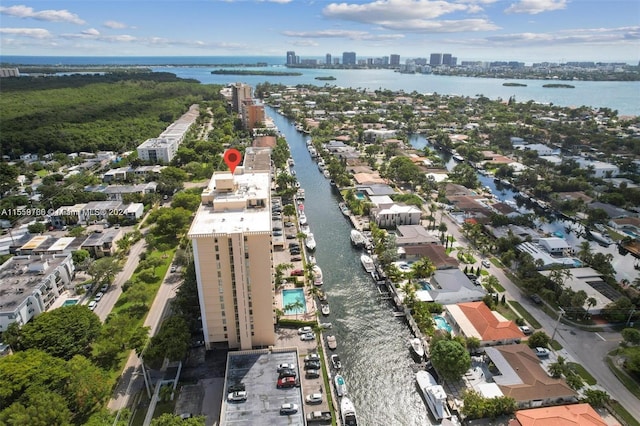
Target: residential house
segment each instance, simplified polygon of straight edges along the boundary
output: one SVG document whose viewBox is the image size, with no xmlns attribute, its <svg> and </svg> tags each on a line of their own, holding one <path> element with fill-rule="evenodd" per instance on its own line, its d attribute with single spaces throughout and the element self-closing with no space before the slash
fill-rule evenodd
<svg viewBox="0 0 640 426">
<path fill-rule="evenodd" d="M 483 301 L 445 305 L 445 316 L 455 333 L 463 336 L 466 338 L 474 337 L 480 340 L 482 346 L 504 345 L 518 342 L 526 336 L 523 333 L 513 321 L 508 320 L 496 311 L 492 311 Z"/>
<path fill-rule="evenodd" d="M 510 420 L 508 426 L 527 426 L 556 425 L 560 426 L 564 425 L 569 426 L 606 426 L 609 424 L 587 403 L 576 404 L 536 408 L 515 411 L 515 419 Z"/>
<path fill-rule="evenodd" d="M 82 244 L 81 248 L 88 251 L 94 259 L 113 255 L 117 248 L 116 242 L 122 238 L 122 234 L 121 229 L 109 228 L 110 229 L 105 229 L 100 232 L 96 232 L 89 235 Z"/>
<path fill-rule="evenodd" d="M 537 243 L 546 251 L 552 255 L 569 255 L 573 250 L 569 243 L 565 239 L 557 237 L 549 237 L 545 238 L 540 238 Z"/>
<path fill-rule="evenodd" d="M 390 228 L 394 228 L 400 225 L 416 225 L 420 223 L 422 212 L 420 209 L 412 205 L 399 204 L 395 204 L 387 208 L 379 209 L 372 209 L 371 214 L 378 227 L 387 229 Z"/>
<path fill-rule="evenodd" d="M 437 270 L 458 268 L 459 264 L 458 260 L 448 255 L 444 246 L 437 244 L 425 244 L 421 245 L 407 245 L 398 247 L 398 253 L 399 259 L 406 260 L 418 260 L 424 258 L 428 258 Z"/>
<path fill-rule="evenodd" d="M 441 270 L 436 270 L 429 281 L 428 288 L 416 291 L 416 297 L 420 300 L 426 302 L 435 302 L 443 305 L 475 301 L 480 301 L 486 295 L 486 291 L 480 286 L 475 286 L 463 272 L 459 269 L 445 269 Z"/>
</svg>

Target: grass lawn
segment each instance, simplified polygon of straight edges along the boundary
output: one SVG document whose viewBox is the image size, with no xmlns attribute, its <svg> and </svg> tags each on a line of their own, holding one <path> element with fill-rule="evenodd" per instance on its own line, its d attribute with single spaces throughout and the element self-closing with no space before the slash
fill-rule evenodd
<svg viewBox="0 0 640 426">
<path fill-rule="evenodd" d="M 597 380 L 580 364 L 571 362 L 566 363 L 569 365 L 571 369 L 577 373 L 587 384 L 592 386 L 596 384 L 597 384 Z"/>
<path fill-rule="evenodd" d="M 640 384 L 636 381 L 623 370 L 618 367 L 614 362 L 611 356 L 608 356 L 606 359 L 607 364 L 616 377 L 620 380 L 629 391 L 633 393 L 636 397 L 640 399 Z M 609 355 L 612 355 L 617 351 L 609 352 Z"/>
<path fill-rule="evenodd" d="M 41 169 L 35 173 L 38 177 L 42 178 L 48 175 L 49 173 L 49 171 L 45 169 Z"/>
<path fill-rule="evenodd" d="M 505 292 L 505 290 L 503 286 L 500 283 L 496 282 L 493 286 L 496 291 L 501 292 Z M 482 275 L 484 275 L 485 270 L 482 271 Z"/>
<path fill-rule="evenodd" d="M 562 349 L 564 347 L 556 340 L 552 340 L 550 343 L 551 347 L 555 350 L 557 351 Z"/>
<path fill-rule="evenodd" d="M 512 306 L 514 310 L 520 314 L 533 328 L 538 329 L 542 328 L 542 326 L 518 301 L 509 301 L 508 303 Z"/>
<path fill-rule="evenodd" d="M 518 318 L 517 314 L 507 305 L 504 305 L 500 303 L 499 303 L 494 306 L 494 310 L 501 314 L 504 317 L 509 320 L 514 321 Z"/>
<path fill-rule="evenodd" d="M 640 422 L 636 419 L 621 405 L 617 401 L 611 400 L 609 404 L 621 418 L 625 421 L 627 425 L 632 426 L 640 426 Z"/>
</svg>

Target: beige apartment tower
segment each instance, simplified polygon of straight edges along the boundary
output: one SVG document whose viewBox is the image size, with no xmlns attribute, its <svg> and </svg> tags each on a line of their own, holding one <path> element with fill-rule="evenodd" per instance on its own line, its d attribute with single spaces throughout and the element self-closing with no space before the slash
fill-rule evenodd
<svg viewBox="0 0 640 426">
<path fill-rule="evenodd" d="M 216 172 L 202 195 L 202 203 L 197 212 L 188 234 L 192 241 L 205 344 L 209 350 L 215 343 L 227 343 L 229 348 L 244 350 L 275 344 L 275 312 L 273 304 L 274 290 L 272 279 L 270 172 L 245 172 L 243 167 L 238 167 L 233 174 L 229 172 Z"/>
</svg>

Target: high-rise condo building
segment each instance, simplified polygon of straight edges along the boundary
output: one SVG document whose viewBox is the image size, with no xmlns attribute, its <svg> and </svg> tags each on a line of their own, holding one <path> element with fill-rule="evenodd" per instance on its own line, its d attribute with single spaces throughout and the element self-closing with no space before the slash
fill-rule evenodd
<svg viewBox="0 0 640 426">
<path fill-rule="evenodd" d="M 331 65 L 332 63 L 332 55 L 328 53 L 327 52 L 325 59 L 325 64 L 327 65 Z"/>
<path fill-rule="evenodd" d="M 238 167 L 233 174 L 229 172 L 215 172 L 208 186 L 202 193 L 202 203 L 197 212 L 188 234 L 192 242 L 204 338 L 207 349 L 217 344 L 222 344 L 234 349 L 246 350 L 258 347 L 266 347 L 275 343 L 275 313 L 273 304 L 274 290 L 272 279 L 272 267 L 270 173 L 252 168 Z"/>
<path fill-rule="evenodd" d="M 248 85 L 243 83 L 237 82 L 232 87 L 232 111 L 239 113 L 242 111 L 242 105 L 243 101 L 252 99 L 251 90 L 253 89 Z"/>
<path fill-rule="evenodd" d="M 452 54 L 448 53 L 446 53 L 442 55 L 442 64 L 450 66 L 453 65 L 452 62 Z"/>
<path fill-rule="evenodd" d="M 297 60 L 296 56 L 295 51 L 287 51 L 286 56 L 286 65 L 293 65 L 297 64 Z"/>
<path fill-rule="evenodd" d="M 437 66 L 442 64 L 442 56 L 444 56 L 440 53 L 434 53 L 430 54 L 430 60 L 429 65 L 433 66 Z"/>
<path fill-rule="evenodd" d="M 390 57 L 390 66 L 399 66 L 400 64 L 400 55 L 396 54 L 391 54 Z"/>
<path fill-rule="evenodd" d="M 355 65 L 356 63 L 356 53 L 354 52 L 343 52 L 343 57 L 342 61 L 343 65 Z"/>
</svg>

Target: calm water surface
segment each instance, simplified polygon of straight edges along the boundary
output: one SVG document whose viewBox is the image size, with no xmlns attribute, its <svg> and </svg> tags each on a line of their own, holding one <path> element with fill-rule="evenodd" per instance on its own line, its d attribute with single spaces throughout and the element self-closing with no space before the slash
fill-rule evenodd
<svg viewBox="0 0 640 426">
<path fill-rule="evenodd" d="M 343 363 L 343 371 L 349 395 L 356 407 L 360 424 L 387 426 L 431 425 L 426 407 L 415 385 L 414 363 L 409 352 L 408 340 L 412 337 L 406 325 L 393 316 L 391 305 L 379 299 L 375 283 L 362 267 L 359 260 L 361 252 L 351 246 L 349 236 L 351 225 L 340 212 L 337 206 L 339 200 L 332 190 L 328 179 L 324 178 L 306 149 L 306 138 L 295 129 L 290 121 L 267 106 L 266 113 L 273 118 L 278 128 L 287 138 L 295 164 L 296 175 L 306 195 L 305 210 L 310 226 L 317 242 L 316 258 L 324 273 L 324 288 L 327 292 L 332 313 L 328 319 L 333 325 L 332 333 L 337 336 L 339 354 Z"/>
</svg>

